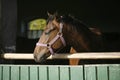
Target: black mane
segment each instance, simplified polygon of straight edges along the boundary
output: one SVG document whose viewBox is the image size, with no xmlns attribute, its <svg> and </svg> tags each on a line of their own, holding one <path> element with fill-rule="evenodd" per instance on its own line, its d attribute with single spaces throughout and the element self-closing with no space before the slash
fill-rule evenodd
<svg viewBox="0 0 120 80">
<path fill-rule="evenodd" d="M 69 24 L 71 28 L 71 29 L 75 29 L 78 33 L 81 32 L 85 32 L 89 34 L 91 33 L 89 33 L 90 31 L 87 25 L 73 16 L 69 15 L 65 15 L 61 16 L 57 15 L 52 15 L 48 17 L 47 22 L 48 23 L 50 21 L 54 20 L 56 17 L 57 22 L 60 22 L 58 23 L 62 22 L 66 24 Z"/>
<path fill-rule="evenodd" d="M 80 20 L 79 20 L 73 16 L 69 15 L 66 15 L 62 16 L 62 17 L 60 21 L 67 24 L 72 25 L 70 27 L 73 29 L 77 29 L 75 30 L 79 33 L 80 32 L 85 32 L 89 34 L 89 32 L 92 32 L 88 29 L 90 28 L 84 23 Z"/>
</svg>

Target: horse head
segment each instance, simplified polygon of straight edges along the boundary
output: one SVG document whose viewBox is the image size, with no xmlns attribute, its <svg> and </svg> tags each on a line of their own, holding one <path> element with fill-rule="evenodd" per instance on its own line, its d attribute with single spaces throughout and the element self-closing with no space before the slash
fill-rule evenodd
<svg viewBox="0 0 120 80">
<path fill-rule="evenodd" d="M 48 18 L 47 25 L 41 36 L 39 40 L 36 44 L 36 46 L 34 52 L 34 57 L 36 62 L 41 62 L 45 60 L 51 55 L 55 55 L 53 54 L 57 52 L 60 50 L 67 45 L 66 44 L 64 37 L 63 29 L 63 25 L 64 27 L 63 22 L 62 24 L 59 20 L 61 17 L 58 18 L 57 14 L 56 13 L 52 15 L 48 13 L 49 18 L 48 16 Z"/>
</svg>

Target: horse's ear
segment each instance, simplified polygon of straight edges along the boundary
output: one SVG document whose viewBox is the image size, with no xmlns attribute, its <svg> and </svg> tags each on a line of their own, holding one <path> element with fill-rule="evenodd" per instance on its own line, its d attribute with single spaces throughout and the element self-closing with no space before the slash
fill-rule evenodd
<svg viewBox="0 0 120 80">
<path fill-rule="evenodd" d="M 47 10 L 47 14 L 49 17 L 53 15 L 51 14 L 50 14 Z"/>
<path fill-rule="evenodd" d="M 57 11 L 56 13 L 55 11 L 54 15 L 54 19 L 58 22 L 59 22 L 60 17 Z"/>
</svg>

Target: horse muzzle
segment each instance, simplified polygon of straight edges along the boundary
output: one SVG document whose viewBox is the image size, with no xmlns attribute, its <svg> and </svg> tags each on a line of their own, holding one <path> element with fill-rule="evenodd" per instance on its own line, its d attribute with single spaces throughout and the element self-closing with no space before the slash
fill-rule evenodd
<svg viewBox="0 0 120 80">
<path fill-rule="evenodd" d="M 40 54 L 34 53 L 34 60 L 39 63 L 45 62 L 47 59 L 51 54 L 49 53 L 38 53 Z"/>
</svg>

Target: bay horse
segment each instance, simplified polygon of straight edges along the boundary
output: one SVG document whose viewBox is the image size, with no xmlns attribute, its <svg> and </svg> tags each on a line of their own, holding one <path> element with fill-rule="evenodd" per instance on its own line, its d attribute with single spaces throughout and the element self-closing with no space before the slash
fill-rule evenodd
<svg viewBox="0 0 120 80">
<path fill-rule="evenodd" d="M 70 46 L 71 47 L 75 48 L 71 50 L 74 52 L 95 52 L 102 51 L 103 46 L 102 46 L 103 44 L 102 43 L 101 36 L 98 35 L 101 33 L 96 33 L 94 30 L 94 28 L 91 28 L 91 29 L 87 27 L 84 23 L 73 17 L 69 15 L 61 16 L 57 16 L 59 15 L 55 13 L 55 14 L 51 15 L 53 14 L 48 14 L 49 17 L 48 18 L 47 25 L 41 36 L 39 40 L 36 44 L 36 46 L 34 50 L 34 58 L 36 62 L 42 62 L 46 60 L 50 55 L 53 55 L 58 52 L 67 52 L 70 50 Z M 66 50 L 66 47 L 68 47 L 68 51 L 64 51 Z"/>
</svg>

